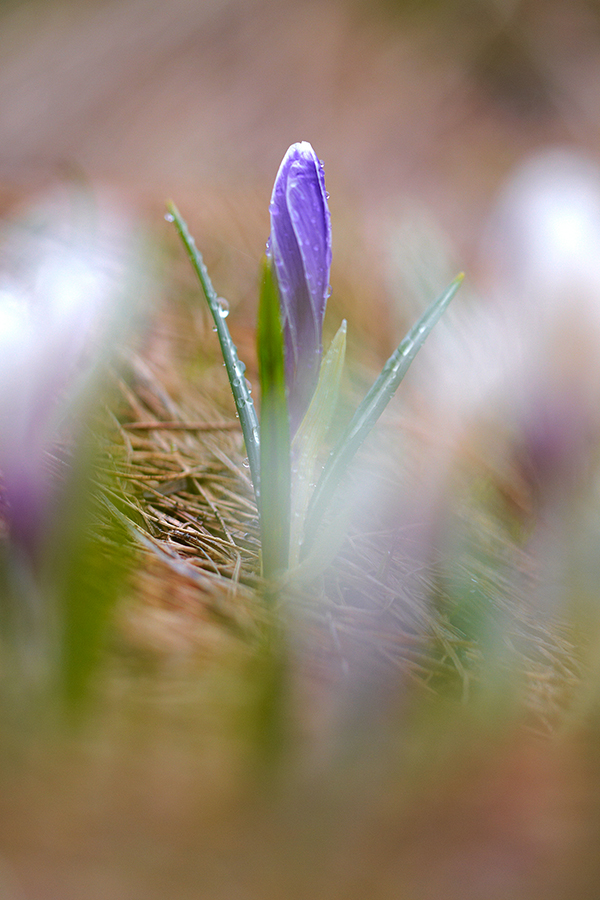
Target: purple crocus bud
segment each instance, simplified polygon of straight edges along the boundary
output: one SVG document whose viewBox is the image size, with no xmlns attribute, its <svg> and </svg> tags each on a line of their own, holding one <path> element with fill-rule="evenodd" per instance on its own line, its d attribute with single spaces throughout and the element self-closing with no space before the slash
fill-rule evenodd
<svg viewBox="0 0 600 900">
<path fill-rule="evenodd" d="M 331 261 L 331 224 L 322 165 L 308 141 L 292 144 L 284 157 L 275 180 L 270 206 L 271 230 L 267 253 L 273 264 L 279 290 L 285 345 L 285 358 L 291 430 L 295 431 L 308 407 L 317 382 L 322 352 L 322 327 L 328 293 Z"/>
</svg>

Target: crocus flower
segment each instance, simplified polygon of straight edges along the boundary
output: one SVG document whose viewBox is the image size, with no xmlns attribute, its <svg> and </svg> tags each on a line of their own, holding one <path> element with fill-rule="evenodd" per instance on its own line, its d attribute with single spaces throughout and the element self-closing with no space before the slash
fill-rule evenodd
<svg viewBox="0 0 600 900">
<path fill-rule="evenodd" d="M 308 406 L 317 382 L 322 352 L 322 327 L 328 293 L 331 261 L 331 224 L 322 165 L 308 141 L 292 144 L 284 157 L 275 180 L 270 206 L 271 230 L 267 253 L 272 262 L 279 290 L 285 345 L 286 376 L 291 429 L 295 432 Z"/>
</svg>

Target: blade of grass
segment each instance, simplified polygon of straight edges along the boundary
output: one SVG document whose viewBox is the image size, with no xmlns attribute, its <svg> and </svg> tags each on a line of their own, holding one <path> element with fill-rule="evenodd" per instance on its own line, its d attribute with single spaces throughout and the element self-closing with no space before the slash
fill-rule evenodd
<svg viewBox="0 0 600 900">
<path fill-rule="evenodd" d="M 357 451 L 390 401 L 420 348 L 456 293 L 464 277 L 461 273 L 450 285 L 428 308 L 412 328 L 386 363 L 382 371 L 359 406 L 335 447 L 332 451 L 312 496 L 306 519 L 303 553 L 305 557 L 315 537 L 317 529 L 336 488 Z"/>
<path fill-rule="evenodd" d="M 261 395 L 261 421 L 260 470 L 263 475 L 259 507 L 263 574 L 266 579 L 271 579 L 275 573 L 287 569 L 289 556 L 291 463 L 290 458 L 290 431 L 286 387 L 284 357 L 284 341 L 280 312 L 279 293 L 270 264 L 266 259 L 264 264 L 258 315 L 257 342 Z"/>
<path fill-rule="evenodd" d="M 239 359 L 223 314 L 223 309 L 209 276 L 201 254 L 198 250 L 185 222 L 175 205 L 169 201 L 167 208 L 190 259 L 198 278 L 213 318 L 243 434 L 255 496 L 258 504 L 260 491 L 260 444 L 258 420 L 251 395 L 245 379 L 245 365 Z"/>
</svg>

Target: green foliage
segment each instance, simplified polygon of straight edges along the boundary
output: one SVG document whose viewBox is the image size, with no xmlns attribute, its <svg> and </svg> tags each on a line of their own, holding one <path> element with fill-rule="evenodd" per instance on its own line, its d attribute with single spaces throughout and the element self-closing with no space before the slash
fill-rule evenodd
<svg viewBox="0 0 600 900">
<path fill-rule="evenodd" d="M 270 264 L 266 259 L 263 264 L 263 272 L 257 330 L 257 344 L 261 393 L 261 417 L 260 470 L 262 477 L 259 502 L 263 576 L 268 579 L 287 568 L 289 559 L 291 466 L 290 457 L 290 431 L 287 401 L 284 356 L 284 344 L 277 285 Z"/>
<path fill-rule="evenodd" d="M 278 285 L 269 264 L 264 262 L 257 337 L 261 392 L 261 419 L 260 432 L 254 407 L 244 376 L 245 366 L 240 362 L 224 319 L 223 308 L 210 281 L 206 268 L 184 221 L 173 203 L 167 207 L 199 279 L 214 320 L 243 433 L 259 511 L 263 574 L 267 580 L 299 562 L 310 551 L 316 532 L 338 485 L 354 456 L 394 394 L 418 351 L 454 296 L 463 279 L 462 274 L 432 303 L 392 355 L 353 417 L 328 459 L 316 488 L 310 496 L 322 445 L 335 410 L 345 353 L 345 322 L 341 327 L 323 364 L 315 394 L 294 443 L 292 468 L 290 457 L 290 433 L 285 371 L 284 345 Z"/>
<path fill-rule="evenodd" d="M 321 364 L 318 383 L 309 408 L 294 438 L 292 448 L 294 463 L 294 475 L 292 487 L 292 508 L 291 531 L 290 563 L 293 567 L 299 563 L 301 543 L 303 538 L 306 513 L 316 479 L 316 475 L 325 438 L 335 412 L 345 357 L 346 343 L 346 324 L 344 320 L 333 340 L 330 347 Z"/>
<path fill-rule="evenodd" d="M 219 299 L 209 277 L 206 267 L 186 224 L 175 205 L 169 202 L 168 207 L 169 213 L 183 242 L 193 267 L 199 280 L 213 318 L 233 396 L 239 418 L 246 447 L 251 476 L 257 501 L 260 490 L 260 448 L 258 420 L 248 385 L 245 378 L 245 364 L 240 361 L 225 320 L 227 312 L 223 304 Z"/>
<path fill-rule="evenodd" d="M 97 480 L 98 449 L 79 445 L 56 493 L 54 519 L 47 529 L 37 555 L 28 555 L 9 541 L 0 560 L 0 648 L 6 663 L 0 681 L 0 706 L 18 719 L 43 715 L 50 721 L 54 713 L 80 716 L 93 693 L 93 684 L 105 659 L 114 609 L 125 590 L 126 580 L 131 569 L 133 550 L 129 534 L 120 521 L 108 518 L 100 500 L 104 491 L 112 487 L 103 475 L 101 486 Z"/>
<path fill-rule="evenodd" d="M 332 452 L 312 496 L 306 520 L 304 548 L 305 555 L 313 542 L 317 529 L 339 483 L 359 448 L 390 401 L 420 348 L 456 293 L 464 277 L 460 275 L 451 284 L 427 309 L 423 315 L 411 329 L 387 362 L 379 376 L 356 411 Z"/>
<path fill-rule="evenodd" d="M 71 710 L 78 711 L 88 695 L 92 680 L 104 657 L 113 613 L 116 604 L 123 594 L 126 576 L 130 570 L 132 559 L 131 538 L 119 522 L 101 526 L 92 509 L 83 510 L 69 533 L 68 553 L 62 555 L 62 560 L 55 574 L 57 588 L 58 652 L 56 666 L 57 694 Z"/>
</svg>

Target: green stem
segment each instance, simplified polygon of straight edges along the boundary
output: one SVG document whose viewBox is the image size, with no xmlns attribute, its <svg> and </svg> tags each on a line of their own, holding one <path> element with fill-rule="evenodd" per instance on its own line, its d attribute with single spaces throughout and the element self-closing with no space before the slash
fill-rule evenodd
<svg viewBox="0 0 600 900">
<path fill-rule="evenodd" d="M 281 320 L 278 288 L 269 261 L 264 262 L 258 318 L 257 343 L 261 392 L 261 431 L 260 464 L 263 475 L 259 509 L 260 521 L 263 576 L 268 580 L 288 567 L 289 558 L 291 490 L 290 431 L 286 387 L 284 357 L 284 341 Z"/>
</svg>

